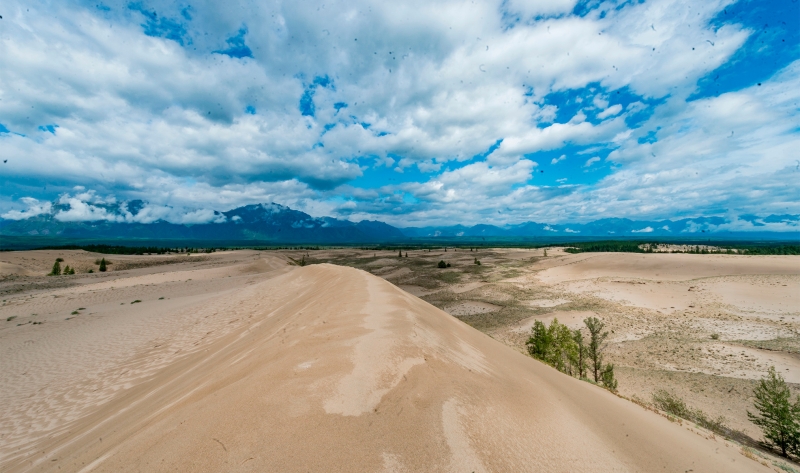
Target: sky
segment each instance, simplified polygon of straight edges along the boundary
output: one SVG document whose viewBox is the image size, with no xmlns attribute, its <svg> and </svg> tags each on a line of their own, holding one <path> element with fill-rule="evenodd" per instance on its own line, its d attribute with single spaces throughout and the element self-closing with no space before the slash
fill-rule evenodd
<svg viewBox="0 0 800 473">
<path fill-rule="evenodd" d="M 52 210 L 50 201 L 72 206 L 73 219 L 103 220 L 102 203 L 144 200 L 149 221 L 159 218 L 178 223 L 212 222 L 214 211 L 272 201 L 318 216 L 378 220 L 399 226 L 585 222 L 612 217 L 642 220 L 721 216 L 749 225 L 742 215 L 800 215 L 800 2 L 796 0 L 660 0 L 626 1 L 571 0 L 433 1 L 133 1 L 5 0 L 0 7 L 0 217 L 19 220 Z"/>
</svg>

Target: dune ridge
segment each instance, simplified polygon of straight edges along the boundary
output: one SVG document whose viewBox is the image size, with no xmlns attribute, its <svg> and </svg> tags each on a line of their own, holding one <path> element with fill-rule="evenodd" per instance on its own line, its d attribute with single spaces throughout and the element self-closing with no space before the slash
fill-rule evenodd
<svg viewBox="0 0 800 473">
<path fill-rule="evenodd" d="M 26 454 L 6 455 L 1 464 L 3 471 L 469 471 L 769 471 L 722 441 L 706 438 L 590 384 L 570 378 L 494 340 L 444 312 L 381 279 L 359 270 L 324 264 L 273 272 L 234 293 L 226 292 L 193 308 L 197 321 L 226 317 L 224 301 L 237 317 L 227 328 L 203 338 L 203 342 L 169 358 L 95 409 L 31 445 Z"/>
</svg>

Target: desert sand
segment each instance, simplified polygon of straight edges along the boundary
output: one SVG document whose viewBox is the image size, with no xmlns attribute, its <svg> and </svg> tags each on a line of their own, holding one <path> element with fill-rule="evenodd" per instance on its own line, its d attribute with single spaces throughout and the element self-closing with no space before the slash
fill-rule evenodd
<svg viewBox="0 0 800 473">
<path fill-rule="evenodd" d="M 350 250 L 308 252 L 314 262 L 326 261 L 367 269 L 523 353 L 534 321 L 550 322 L 555 318 L 573 328 L 581 327 L 583 319 L 590 315 L 602 319 L 610 333 L 606 361 L 616 364 L 620 394 L 648 404 L 655 390 L 665 389 L 684 399 L 690 408 L 703 410 L 710 418 L 723 418 L 726 426 L 759 441 L 761 432 L 747 419 L 746 410 L 752 408 L 752 389 L 771 364 L 781 371 L 795 393 L 800 394 L 800 260 L 795 256 L 597 253 L 569 254 L 558 248 L 538 249 L 442 249 L 408 251 L 409 258 L 388 257 L 393 253 Z M 441 258 L 452 264 L 444 271 L 435 266 Z M 398 276 L 400 268 L 410 270 Z M 483 263 L 475 266 L 475 257 Z"/>
<path fill-rule="evenodd" d="M 512 341 L 504 344 L 407 291 L 365 271 L 336 265 L 291 266 L 281 252 L 239 251 L 192 256 L 110 257 L 112 272 L 61 277 L 43 277 L 56 254 L 31 252 L 1 255 L 8 269 L 0 286 L 3 300 L 0 310 L 0 396 L 0 471 L 409 471 L 773 471 L 740 453 L 740 447 L 692 426 L 676 423 L 589 383 L 573 379 L 520 353 Z M 507 258 L 502 251 L 482 258 L 503 276 L 463 281 L 455 270 L 435 285 L 423 276 L 414 282 L 415 268 L 379 262 L 371 268 L 436 296 L 452 284 L 458 292 L 442 305 L 460 307 L 467 322 L 499 313 L 518 302 L 504 286 L 524 287 L 529 278 L 548 277 L 547 270 L 506 271 L 506 260 L 520 267 L 544 263 L 520 251 Z M 567 292 L 543 291 L 520 311 L 492 334 L 517 333 L 531 315 L 566 317 L 571 305 L 557 304 L 563 294 L 592 294 L 593 286 Z M 67 264 L 90 267 L 97 255 L 62 252 Z M 555 285 L 576 282 L 561 275 Z M 690 284 L 677 276 L 667 281 Z M 719 293 L 707 289 L 709 301 Z M 726 343 L 722 337 L 709 348 Z"/>
</svg>

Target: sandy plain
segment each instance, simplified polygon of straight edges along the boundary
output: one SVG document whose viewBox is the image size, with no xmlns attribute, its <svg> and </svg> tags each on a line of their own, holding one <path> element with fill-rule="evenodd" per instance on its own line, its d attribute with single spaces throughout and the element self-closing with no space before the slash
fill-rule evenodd
<svg viewBox="0 0 800 473">
<path fill-rule="evenodd" d="M 772 362 L 792 381 L 798 372 L 797 338 L 800 277 L 796 259 L 734 256 L 738 261 L 715 261 L 704 255 L 652 255 L 701 258 L 620 262 L 620 255 L 567 255 L 557 251 L 485 250 L 477 253 L 409 251 L 409 258 L 396 258 L 396 253 L 353 250 L 294 252 L 235 251 L 185 256 L 109 256 L 110 272 L 86 274 L 100 256 L 79 251 L 0 253 L 0 396 L 0 471 L 662 471 L 773 471 L 740 453 L 739 446 L 689 425 L 681 425 L 588 383 L 568 377 L 520 353 L 530 320 L 555 318 L 575 325 L 588 313 L 603 318 L 614 333 L 607 357 L 618 365 L 621 393 L 646 398 L 652 390 L 665 385 L 712 415 L 719 411 L 748 430 L 739 411 L 748 407 L 753 381 Z M 80 272 L 73 276 L 45 277 L 57 256 Z M 303 254 L 314 264 L 300 268 L 287 263 Z M 434 268 L 440 258 L 453 265 L 444 271 Z"/>
</svg>

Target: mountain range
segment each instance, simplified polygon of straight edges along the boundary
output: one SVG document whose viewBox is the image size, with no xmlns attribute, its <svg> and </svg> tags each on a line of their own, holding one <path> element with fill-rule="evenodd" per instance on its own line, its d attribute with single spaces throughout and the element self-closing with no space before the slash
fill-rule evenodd
<svg viewBox="0 0 800 473">
<path fill-rule="evenodd" d="M 551 224 L 532 222 L 501 226 L 480 224 L 472 226 L 460 225 L 398 228 L 382 222 L 365 220 L 355 222 L 329 217 L 313 217 L 303 212 L 275 203 L 248 205 L 223 212 L 214 211 L 212 223 L 180 224 L 158 219 L 145 224 L 141 213 L 147 204 L 140 200 L 103 205 L 100 219 L 85 218 L 81 220 L 65 217 L 71 208 L 69 203 L 53 203 L 48 211 L 28 218 L 0 219 L 0 236 L 30 237 L 41 236 L 66 239 L 99 239 L 245 241 L 284 243 L 344 244 L 349 243 L 386 243 L 425 239 L 472 240 L 489 238 L 538 239 L 561 239 L 581 237 L 624 238 L 639 237 L 643 239 L 668 238 L 694 239 L 711 237 L 720 238 L 800 240 L 800 215 L 740 216 L 738 221 L 749 222 L 749 231 L 734 230 L 728 219 L 721 217 L 704 217 L 675 220 L 639 221 L 621 218 L 608 218 L 581 224 Z M 784 231 L 773 231 L 777 227 Z"/>
</svg>

